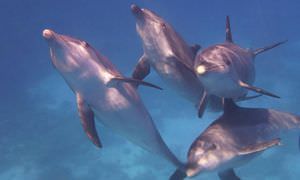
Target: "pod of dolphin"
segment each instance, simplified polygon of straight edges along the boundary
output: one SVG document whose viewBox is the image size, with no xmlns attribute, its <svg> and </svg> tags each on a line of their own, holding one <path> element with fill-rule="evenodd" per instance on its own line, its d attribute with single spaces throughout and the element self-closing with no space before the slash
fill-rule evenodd
<svg viewBox="0 0 300 180">
<path fill-rule="evenodd" d="M 78 110 L 82 126 L 89 139 L 98 147 L 103 147 L 95 125 L 95 117 L 104 125 L 123 136 L 133 143 L 168 160 L 176 167 L 176 171 L 170 176 L 170 180 L 178 180 L 211 171 L 217 172 L 220 180 L 234 180 L 241 179 L 234 173 L 234 168 L 241 166 L 260 154 L 267 149 L 281 144 L 280 136 L 293 130 L 299 131 L 300 125 L 300 117 L 292 114 L 269 109 L 239 107 L 235 101 L 252 99 L 264 95 L 278 98 L 280 97 L 266 90 L 254 86 L 255 72 L 254 58 L 259 54 L 275 47 L 285 42 L 280 42 L 261 48 L 253 50 L 241 48 L 233 42 L 230 26 L 229 17 L 226 18 L 226 42 L 211 46 L 199 52 L 200 46 L 196 44 L 189 46 L 170 24 L 152 11 L 132 5 L 131 10 L 136 20 L 136 29 L 142 41 L 144 53 L 139 60 L 133 72 L 132 77 L 124 77 L 107 58 L 103 56 L 85 41 L 59 34 L 46 28 L 43 32 L 43 36 L 49 44 L 52 63 L 65 80 L 76 96 Z M 189 149 L 186 163 L 180 162 L 168 147 L 160 135 L 149 113 L 145 107 L 137 91 L 139 85 L 160 89 L 160 87 L 143 80 L 150 72 L 153 68 L 170 89 L 174 91 L 197 107 L 198 116 L 202 117 L 205 110 L 218 111 L 223 111 L 222 115 L 208 126 L 195 140 Z M 247 91 L 255 91 L 257 95 L 247 97 Z"/>
</svg>

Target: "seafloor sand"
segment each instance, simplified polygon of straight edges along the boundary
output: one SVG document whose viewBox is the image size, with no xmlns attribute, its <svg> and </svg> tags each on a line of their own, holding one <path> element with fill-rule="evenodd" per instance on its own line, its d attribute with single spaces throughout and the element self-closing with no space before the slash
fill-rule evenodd
<svg viewBox="0 0 300 180">
<path fill-rule="evenodd" d="M 34 180 L 73 179 L 91 180 L 98 179 L 132 179 L 141 180 L 166 179 L 175 168 L 163 159 L 149 153 L 134 145 L 99 124 L 98 129 L 104 145 L 104 149 L 97 149 L 88 141 L 81 127 L 77 114 L 74 98 L 69 89 L 57 74 L 52 75 L 27 90 L 30 101 L 28 102 L 29 110 L 20 114 L 13 114 L 14 119 L 3 121 L 0 125 L 7 127 L 1 133 L 0 143 L 1 147 L 0 152 L 0 179 L 7 179 L 11 180 L 28 179 Z M 170 102 L 160 100 L 164 98 L 172 99 L 175 95 L 167 90 L 160 92 L 141 88 L 145 101 L 162 135 L 170 147 L 181 160 L 185 160 L 186 151 L 193 140 L 209 122 L 217 116 L 216 114 L 208 113 L 205 118 L 200 120 L 195 117 L 194 111 L 191 105 L 182 100 L 175 98 Z M 300 153 L 298 149 L 297 138 L 294 137 L 288 140 L 284 139 L 282 146 L 269 150 L 247 165 L 236 170 L 243 179 L 265 179 L 279 180 L 284 179 L 295 180 L 300 177 L 299 164 Z M 262 98 L 248 103 L 246 105 L 254 105 L 259 102 L 260 106 L 268 107 L 272 99 Z M 283 109 L 289 109 L 297 113 L 297 106 L 293 106 L 285 97 L 282 104 L 287 104 L 287 107 L 282 106 Z M 216 173 L 201 175 L 194 179 L 217 179 Z M 292 87 L 281 88 L 282 96 L 286 90 Z M 278 109 L 282 105 L 275 101 L 275 105 Z M 18 131 L 12 131 L 15 127 Z"/>
</svg>

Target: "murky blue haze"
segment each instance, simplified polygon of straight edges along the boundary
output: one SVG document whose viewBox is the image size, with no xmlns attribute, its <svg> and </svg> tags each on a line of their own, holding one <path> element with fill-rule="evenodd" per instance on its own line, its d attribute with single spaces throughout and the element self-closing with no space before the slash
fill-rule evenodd
<svg viewBox="0 0 300 180">
<path fill-rule="evenodd" d="M 136 1 L 115 0 L 105 1 L 92 1 L 78 0 L 70 1 L 46 0 L 42 1 L 34 0 L 1 0 L 0 5 L 0 77 L 1 81 L 0 96 L 0 180 L 115 180 L 124 179 L 141 180 L 166 179 L 176 169 L 166 161 L 141 149 L 98 123 L 97 127 L 105 148 L 98 149 L 88 141 L 79 121 L 74 95 L 50 62 L 49 49 L 41 34 L 43 28 L 49 28 L 63 34 L 67 34 L 87 41 L 114 63 L 122 73 L 129 76 L 142 52 L 141 42 L 135 30 L 135 20 L 130 11 L 130 4 L 134 2 L 140 6 L 148 8 L 156 12 L 168 21 L 190 44 L 199 43 L 204 47 L 224 40 L 225 15 L 230 15 L 234 41 L 244 47 L 260 47 L 280 40 L 289 39 L 288 43 L 261 55 L 256 59 L 257 77 L 255 84 L 282 96 L 279 100 L 267 97 L 262 97 L 242 104 L 246 106 L 273 108 L 300 114 L 300 70 L 300 2 L 296 0 L 281 0 L 223 1 L 219 0 L 163 1 L 146 0 Z M 186 153 L 189 146 L 205 127 L 219 115 L 214 113 L 207 113 L 204 119 L 198 119 L 193 105 L 178 96 L 168 89 L 154 72 L 146 79 L 165 88 L 163 92 L 141 87 L 139 91 L 161 134 L 169 146 L 182 161 L 186 161 Z M 300 176 L 300 154 L 296 138 L 287 137 L 282 146 L 270 149 L 247 165 L 237 169 L 237 173 L 245 180 L 259 179 L 272 180 L 298 180 Z M 217 179 L 216 173 L 199 175 L 195 179 Z"/>
</svg>

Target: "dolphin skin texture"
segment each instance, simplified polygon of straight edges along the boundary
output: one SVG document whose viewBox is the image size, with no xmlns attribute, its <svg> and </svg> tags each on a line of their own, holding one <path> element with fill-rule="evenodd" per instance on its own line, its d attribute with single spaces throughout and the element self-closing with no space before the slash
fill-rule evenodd
<svg viewBox="0 0 300 180">
<path fill-rule="evenodd" d="M 170 180 L 178 180 L 193 176 L 210 171 L 217 171 L 221 180 L 236 180 L 240 178 L 234 173 L 234 168 L 239 167 L 253 159 L 267 149 L 275 146 L 280 145 L 280 139 L 282 135 L 285 135 L 293 131 L 300 132 L 300 117 L 295 115 L 270 109 L 256 108 L 245 108 L 237 106 L 231 99 L 225 99 L 223 115 L 213 122 L 192 144 L 188 153 L 188 161 L 186 164 L 185 171 L 178 170 L 171 176 Z"/>
<path fill-rule="evenodd" d="M 136 29 L 142 41 L 144 53 L 141 57 L 133 73 L 133 77 L 142 80 L 150 73 L 150 69 L 154 69 L 163 80 L 169 88 L 173 90 L 186 99 L 193 103 L 194 105 L 198 105 L 198 103 L 204 94 L 204 89 L 196 74 L 191 67 L 194 65 L 194 59 L 200 47 L 199 45 L 188 46 L 182 37 L 175 31 L 173 27 L 158 15 L 148 9 L 140 8 L 136 5 L 132 5 L 131 10 L 136 20 Z M 207 100 L 209 109 L 213 111 L 222 111 L 222 99 L 212 95 Z"/>
<path fill-rule="evenodd" d="M 232 37 L 229 18 L 227 15 L 226 22 L 226 40 L 224 43 L 216 44 L 204 49 L 196 56 L 193 68 L 197 75 L 199 79 L 202 83 L 205 88 L 204 96 L 199 103 L 199 114 L 201 114 L 206 105 L 205 104 L 207 101 L 205 95 L 210 95 L 212 94 L 222 98 L 232 98 L 236 100 L 242 99 L 246 97 L 248 90 L 250 90 L 262 95 L 267 95 L 273 97 L 279 98 L 280 97 L 261 88 L 255 87 L 253 85 L 255 78 L 255 69 L 254 62 L 256 55 L 271 49 L 280 45 L 286 41 L 279 42 L 263 48 L 255 49 L 257 50 L 244 49 L 234 43 Z"/>
<path fill-rule="evenodd" d="M 161 137 L 150 115 L 146 109 L 136 89 L 136 84 L 140 84 L 153 87 L 157 87 L 155 85 L 130 78 L 124 78 L 109 60 L 100 54 L 91 46 L 87 42 L 63 35 L 58 34 L 48 29 L 43 31 L 43 35 L 49 45 L 51 58 L 53 65 L 65 80 L 76 96 L 79 114 L 84 130 L 91 141 L 98 147 L 102 147 L 95 125 L 94 118 L 96 118 L 104 125 L 127 139 L 137 145 L 152 153 L 157 154 L 171 162 L 175 166 L 180 168 L 181 164 L 169 149 Z"/>
</svg>

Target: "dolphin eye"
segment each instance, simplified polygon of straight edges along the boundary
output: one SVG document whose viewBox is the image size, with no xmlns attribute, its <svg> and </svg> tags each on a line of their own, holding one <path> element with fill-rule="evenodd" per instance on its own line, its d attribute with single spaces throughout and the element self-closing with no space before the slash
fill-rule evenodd
<svg viewBox="0 0 300 180">
<path fill-rule="evenodd" d="M 201 147 L 204 151 L 208 151 L 217 149 L 217 145 L 211 142 L 204 141 L 200 140 L 201 141 L 197 141 L 197 145 L 195 146 Z"/>
<path fill-rule="evenodd" d="M 86 41 L 82 41 L 82 45 L 85 47 L 89 47 L 90 46 Z"/>
<path fill-rule="evenodd" d="M 166 24 L 165 23 L 161 23 L 161 27 L 164 28 L 166 28 Z"/>
<path fill-rule="evenodd" d="M 218 147 L 213 143 L 205 143 L 204 145 L 204 149 L 207 151 L 214 150 Z"/>
</svg>

